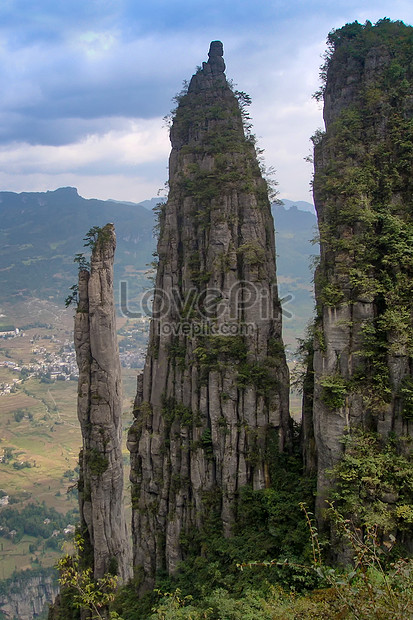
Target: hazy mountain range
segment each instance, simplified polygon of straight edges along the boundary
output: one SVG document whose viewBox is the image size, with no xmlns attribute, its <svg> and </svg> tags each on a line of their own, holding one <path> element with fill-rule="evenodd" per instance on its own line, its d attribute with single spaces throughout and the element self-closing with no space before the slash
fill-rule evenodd
<svg viewBox="0 0 413 620">
<path fill-rule="evenodd" d="M 82 198 L 75 188 L 67 187 L 53 191 L 13 193 L 0 191 L 0 303 L 8 302 L 17 303 L 22 299 L 33 297 L 52 300 L 63 303 L 70 287 L 76 280 L 76 266 L 72 261 L 76 253 L 85 252 L 83 237 L 92 226 L 102 226 L 110 221 L 115 224 L 117 239 L 115 279 L 128 281 L 130 299 L 134 298 L 148 284 L 146 274 L 157 242 L 153 234 L 154 218 L 153 207 L 162 199 L 156 198 L 137 203 Z M 309 257 L 317 251 L 309 241 L 313 236 L 316 222 L 312 204 L 302 201 L 294 202 L 286 199 L 283 206 L 273 205 L 273 213 L 276 227 L 277 261 L 280 295 L 287 298 L 285 308 L 288 314 L 293 313 L 296 321 L 286 318 L 285 325 L 288 330 L 301 329 L 312 311 L 312 290 Z M 293 301 L 288 299 L 288 295 L 294 295 Z"/>
</svg>

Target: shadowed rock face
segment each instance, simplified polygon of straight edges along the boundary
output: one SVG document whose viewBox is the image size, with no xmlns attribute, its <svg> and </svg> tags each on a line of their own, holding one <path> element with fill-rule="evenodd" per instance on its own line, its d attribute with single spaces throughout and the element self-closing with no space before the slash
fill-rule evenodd
<svg viewBox="0 0 413 620">
<path fill-rule="evenodd" d="M 148 352 L 143 375 L 139 377 L 134 412 L 135 420 L 129 432 L 128 446 L 131 454 L 134 556 L 134 565 L 143 567 L 148 579 L 160 568 L 173 574 L 183 556 L 181 535 L 190 536 L 203 527 L 206 517 L 216 517 L 225 535 L 230 536 L 237 511 L 237 496 L 241 487 L 250 483 L 255 490 L 269 485 L 268 463 L 274 450 L 290 442 L 290 421 L 288 409 L 288 373 L 281 338 L 281 316 L 276 283 L 274 234 L 266 183 L 262 178 L 252 138 L 245 137 L 240 106 L 225 77 L 222 44 L 217 41 L 211 44 L 209 59 L 192 78 L 187 93 L 181 97 L 170 132 L 172 147 L 169 165 L 169 199 L 160 212 L 158 252 L 159 261 Z"/>
<path fill-rule="evenodd" d="M 90 273 L 85 270 L 79 273 L 79 301 L 75 318 L 74 338 L 79 372 L 78 415 L 81 426 L 83 446 L 80 456 L 79 498 L 81 521 L 85 534 L 86 544 L 90 549 L 95 578 L 100 578 L 108 571 L 116 571 L 123 583 L 131 577 L 131 555 L 123 509 L 123 461 L 121 447 L 122 428 L 121 419 L 122 407 L 121 384 L 121 373 L 118 350 L 113 294 L 113 266 L 116 241 L 113 224 L 107 224 L 99 233 L 91 258 Z"/>
<path fill-rule="evenodd" d="M 412 47 L 412 29 L 399 23 L 392 24 L 385 21 L 375 26 L 350 24 L 333 34 L 333 52 L 329 61 L 324 99 L 325 134 L 316 136 L 314 194 L 320 231 L 321 261 L 316 273 L 317 314 L 314 345 L 314 382 L 307 392 L 304 415 L 306 465 L 312 468 L 318 459 L 318 514 L 322 510 L 326 493 L 331 483 L 325 474 L 342 456 L 344 448 L 341 440 L 345 432 L 360 426 L 364 429 L 376 431 L 386 438 L 391 432 L 399 436 L 412 434 L 413 371 L 412 302 L 413 261 L 411 257 L 411 244 L 413 236 L 412 150 L 413 80 L 411 61 Z"/>
</svg>

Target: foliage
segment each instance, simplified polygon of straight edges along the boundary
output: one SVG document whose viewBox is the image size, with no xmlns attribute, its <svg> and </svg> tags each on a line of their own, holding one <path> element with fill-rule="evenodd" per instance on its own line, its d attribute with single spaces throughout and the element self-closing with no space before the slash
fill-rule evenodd
<svg viewBox="0 0 413 620">
<path fill-rule="evenodd" d="M 413 231 L 412 208 L 413 122 L 405 109 L 413 94 L 413 75 L 410 61 L 413 49 L 413 28 L 385 18 L 373 26 L 369 21 L 364 25 L 355 22 L 329 34 L 326 62 L 322 70 L 323 81 L 329 72 L 331 88 L 339 89 L 344 66 L 353 72 L 354 83 L 359 80 L 349 103 L 333 116 L 325 134 L 318 132 L 314 138 L 316 170 L 314 188 L 317 201 L 322 207 L 320 226 L 322 260 L 315 276 L 319 315 L 323 307 L 345 304 L 373 303 L 371 318 L 358 318 L 348 324 L 350 340 L 356 343 L 360 364 L 347 386 L 329 382 L 323 390 L 323 399 L 333 407 L 343 406 L 346 393 L 359 393 L 368 412 L 379 415 L 392 399 L 401 398 L 404 418 L 410 415 L 408 377 L 400 387 L 390 379 L 389 356 L 411 357 L 413 353 L 413 327 L 411 319 L 413 310 Z M 374 58 L 378 61 L 375 71 L 366 76 L 367 58 Z"/>
<path fill-rule="evenodd" d="M 85 240 L 84 247 L 90 248 L 92 252 L 93 252 L 99 240 L 103 243 L 107 238 L 107 232 L 104 228 L 97 226 L 92 226 L 86 234 L 83 240 Z M 66 308 L 72 305 L 77 305 L 79 301 L 78 295 L 79 293 L 79 289 L 78 284 L 75 284 L 70 287 L 70 294 L 65 299 L 65 306 Z M 84 253 L 76 253 L 73 261 L 78 265 L 78 271 L 90 271 L 90 261 L 85 257 Z"/>
<path fill-rule="evenodd" d="M 164 201 L 160 201 L 154 206 L 153 211 L 155 216 L 154 233 L 155 237 L 158 239 L 162 234 L 165 221 L 166 209 L 166 204 Z"/>
<path fill-rule="evenodd" d="M 330 515 L 354 554 L 353 566 L 344 570 L 332 568 L 324 564 L 318 533 L 310 512 L 302 505 L 311 539 L 312 555 L 306 569 L 315 575 L 322 588 L 309 592 L 299 593 L 284 589 L 279 585 L 267 585 L 258 589 L 252 582 L 240 596 L 227 587 L 207 587 L 203 593 L 184 594 L 179 587 L 168 592 L 158 589 L 154 591 L 161 599 L 154 605 L 151 616 L 134 616 L 153 620 L 183 618 L 189 619 L 232 620 L 270 620 L 274 618 L 285 620 L 315 618 L 319 619 L 344 618 L 364 620 L 388 620 L 411 617 L 413 610 L 413 560 L 400 560 L 394 562 L 387 570 L 383 565 L 375 530 L 371 529 L 364 533 L 359 529 L 355 528 L 330 504 Z M 269 579 L 278 566 L 287 569 L 289 563 L 276 561 L 243 563 L 240 567 L 242 576 L 261 567 L 266 570 Z"/>
<path fill-rule="evenodd" d="M 408 50 L 412 36 L 411 29 L 401 21 L 392 21 L 387 18 L 379 20 L 374 26 L 367 20 L 364 25 L 357 22 L 347 23 L 344 27 L 332 30 L 327 37 L 327 50 L 324 56 L 324 62 L 320 70 L 321 88 L 314 94 L 315 100 L 321 100 L 324 95 L 328 72 L 331 66 L 333 57 L 338 59 L 349 56 L 360 62 L 365 58 L 366 54 L 372 47 L 386 45 L 393 53 L 399 42 Z M 397 64 L 397 70 L 393 69 L 393 76 L 399 79 L 404 77 L 402 68 Z"/>
<path fill-rule="evenodd" d="M 49 539 L 52 535 L 54 530 L 58 530 L 62 531 L 66 525 L 72 521 L 78 519 L 73 510 L 63 515 L 52 508 L 47 508 L 44 502 L 40 504 L 29 503 L 20 510 L 7 506 L 3 507 L 0 512 L 0 524 L 1 528 L 0 533 L 1 536 L 6 536 L 10 531 L 15 530 L 16 534 L 13 538 L 14 542 L 18 542 L 25 535 L 32 536 L 36 538 Z M 62 536 L 58 538 L 61 540 Z"/>
<path fill-rule="evenodd" d="M 403 446 L 403 440 L 390 439 L 386 443 L 379 435 L 358 429 L 348 434 L 344 439 L 345 451 L 343 457 L 330 473 L 335 482 L 335 489 L 332 494 L 335 504 L 342 514 L 351 516 L 356 527 L 369 528 L 377 527 L 377 534 L 385 544 L 387 536 L 399 530 L 401 542 L 413 534 L 413 463 L 406 452 L 407 446 Z"/>
<path fill-rule="evenodd" d="M 91 473 L 94 475 L 101 475 L 107 470 L 109 463 L 108 458 L 101 452 L 96 448 L 92 448 L 86 451 L 86 460 Z"/>
<path fill-rule="evenodd" d="M 117 587 L 117 577 L 109 573 L 96 580 L 93 579 L 93 573 L 91 568 L 83 568 L 80 557 L 82 553 L 84 544 L 81 537 L 76 536 L 74 543 L 75 547 L 75 551 L 73 555 L 67 555 L 60 559 L 57 565 L 60 574 L 59 581 L 62 587 L 63 591 L 68 590 L 71 592 L 71 601 L 74 607 L 84 610 L 90 610 L 92 620 L 107 618 L 106 611 L 110 603 L 114 600 Z M 110 618 L 122 620 L 116 612 L 111 612 Z"/>
<path fill-rule="evenodd" d="M 221 519 L 215 508 L 220 496 L 208 497 L 208 519 L 202 531 L 188 533 L 181 541 L 187 554 L 176 577 L 157 576 L 157 588 L 139 601 L 133 584 L 124 588 L 114 606 L 126 620 L 147 619 L 238 620 L 303 619 L 358 618 L 364 620 L 389 620 L 408 617 L 413 613 L 413 560 L 402 560 L 391 537 L 383 538 L 383 528 L 376 520 L 382 516 L 381 510 L 364 510 L 363 506 L 373 502 L 374 495 L 393 492 L 396 487 L 400 500 L 393 507 L 399 526 L 403 518 L 407 527 L 413 515 L 407 508 L 407 497 L 411 492 L 412 469 L 409 459 L 398 453 L 394 443 L 384 448 L 377 436 L 356 435 L 346 440 L 348 444 L 343 462 L 334 472 L 337 488 L 334 504 L 329 503 L 329 518 L 353 554 L 353 566 L 345 568 L 333 568 L 325 563 L 322 544 L 311 513 L 303 502 L 312 502 L 312 481 L 303 478 L 300 457 L 279 454 L 273 445 L 271 455 L 271 487 L 260 491 L 244 488 L 240 496 L 237 511 L 236 525 L 231 538 L 223 538 L 218 525 Z M 351 522 L 344 516 L 348 510 L 352 516 Z M 393 557 L 387 557 L 391 546 Z"/>
<path fill-rule="evenodd" d="M 70 293 L 65 299 L 65 306 L 66 308 L 72 305 L 77 305 L 79 300 L 78 297 L 78 284 L 77 284 L 70 286 Z"/>
<path fill-rule="evenodd" d="M 372 618 L 385 619 L 410 617 L 413 612 L 413 561 L 400 559 L 395 562 L 386 571 L 383 561 L 384 552 L 382 548 L 377 526 L 372 525 L 364 529 L 357 527 L 347 519 L 330 502 L 329 507 L 330 517 L 353 553 L 353 569 L 340 574 L 340 570 L 318 566 L 318 571 L 333 588 L 344 609 L 351 617 L 368 619 Z"/>
<path fill-rule="evenodd" d="M 292 370 L 290 377 L 291 381 L 290 382 L 291 387 L 302 394 L 308 395 L 313 393 L 314 387 L 314 373 L 313 368 L 314 346 L 314 324 L 307 326 L 305 337 L 306 338 L 298 339 L 298 347 L 296 353 L 298 357 L 298 362 Z"/>
<path fill-rule="evenodd" d="M 322 388 L 321 400 L 331 409 L 337 409 L 343 407 L 345 403 L 345 400 L 348 389 L 347 383 L 339 373 L 334 375 L 326 375 L 320 378 L 320 385 Z"/>
<path fill-rule="evenodd" d="M 222 533 L 220 514 L 221 495 L 218 491 L 205 494 L 204 500 L 205 516 L 203 527 L 197 531 L 187 532 L 182 538 L 181 543 L 185 551 L 186 558 L 176 578 L 159 579 L 158 584 L 162 591 L 172 591 L 178 586 L 184 595 L 203 596 L 210 593 L 212 588 L 228 588 L 238 597 L 254 582 L 258 588 L 268 589 L 266 583 L 268 576 L 265 570 L 257 569 L 253 576 L 239 573 L 235 564 L 254 559 L 269 560 L 275 557 L 295 559 L 308 557 L 309 550 L 305 520 L 297 507 L 303 498 L 311 504 L 313 498 L 314 480 L 306 478 L 303 474 L 301 460 L 298 454 L 298 435 L 297 439 L 297 453 L 293 455 L 279 453 L 276 435 L 267 446 L 267 457 L 269 464 L 269 477 L 272 483 L 269 488 L 255 491 L 250 487 L 241 489 L 237 503 L 235 524 L 231 538 L 225 538 Z M 292 585 L 298 589 L 304 588 L 308 576 L 305 571 L 287 568 L 273 575 L 272 580 Z M 209 441 L 205 433 L 204 442 Z"/>
<path fill-rule="evenodd" d="M 83 240 L 85 240 L 84 247 L 89 247 L 93 252 L 98 242 L 99 238 L 103 233 L 104 228 L 97 226 L 92 226 L 86 234 Z M 79 254 L 75 256 L 80 256 Z"/>
<path fill-rule="evenodd" d="M 275 369 L 279 364 L 279 360 L 276 358 L 267 357 L 264 361 L 250 362 L 245 362 L 240 365 L 237 376 L 237 386 L 241 389 L 245 389 L 250 385 L 254 386 L 258 394 L 267 398 L 271 398 L 271 395 L 274 394 L 279 384 L 279 380 Z"/>
<path fill-rule="evenodd" d="M 256 265 L 260 265 L 264 264 L 266 254 L 264 249 L 256 242 L 248 242 L 238 247 L 237 253 L 242 255 L 245 263 L 252 266 Z"/>
<path fill-rule="evenodd" d="M 184 92 L 178 97 L 179 104 L 175 111 L 171 132 L 172 142 L 178 141 L 181 145 L 178 154 L 181 159 L 180 175 L 176 180 L 169 196 L 171 200 L 180 199 L 184 196 L 191 196 L 193 200 L 192 220 L 199 232 L 208 230 L 211 225 L 211 214 L 216 206 L 216 200 L 220 197 L 232 195 L 234 191 L 255 195 L 257 208 L 269 209 L 268 192 L 273 190 L 276 183 L 272 180 L 273 170 L 267 170 L 262 160 L 262 151 L 255 148 L 255 138 L 251 132 L 251 123 L 247 109 L 252 100 L 246 93 L 231 89 L 231 85 L 219 82 L 213 92 L 206 91 L 198 92 L 194 88 L 189 92 Z M 194 270 L 194 282 L 201 284 L 208 279 L 206 273 L 203 280 Z M 205 165 L 206 157 L 209 165 Z"/>
<path fill-rule="evenodd" d="M 320 302 L 326 306 L 330 306 L 334 307 L 338 305 L 342 302 L 344 298 L 344 294 L 341 288 L 337 285 L 331 282 L 326 282 L 322 288 L 318 297 L 318 302 Z"/>
<path fill-rule="evenodd" d="M 77 263 L 79 271 L 84 270 L 89 271 L 90 269 L 90 263 L 86 258 L 83 253 L 77 253 L 74 258 L 74 262 Z"/>
<path fill-rule="evenodd" d="M 413 420 L 413 377 L 406 377 L 402 380 L 400 390 L 400 394 L 402 401 L 402 413 L 403 417 L 407 420 Z"/>
<path fill-rule="evenodd" d="M 178 337 L 175 337 L 171 343 L 168 348 L 168 355 L 175 365 L 182 370 L 184 370 L 186 366 L 186 362 L 185 361 L 187 349 L 185 342 L 180 341 Z"/>
<path fill-rule="evenodd" d="M 193 422 L 198 422 L 198 418 L 194 414 L 192 410 L 176 400 L 174 397 L 164 397 L 163 402 L 162 413 L 165 420 L 167 429 L 165 434 L 167 434 L 174 421 L 178 421 L 181 426 L 192 426 Z"/>
<path fill-rule="evenodd" d="M 221 364 L 226 363 L 234 363 L 244 361 L 247 355 L 247 346 L 244 338 L 239 335 L 228 336 L 218 335 L 198 337 L 197 346 L 194 351 L 197 361 L 204 367 L 210 370 L 215 369 L 219 369 Z"/>
</svg>

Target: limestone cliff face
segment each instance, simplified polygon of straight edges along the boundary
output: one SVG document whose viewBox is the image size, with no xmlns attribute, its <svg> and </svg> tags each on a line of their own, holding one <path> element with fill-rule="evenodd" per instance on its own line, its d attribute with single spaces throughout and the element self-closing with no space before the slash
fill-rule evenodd
<svg viewBox="0 0 413 620">
<path fill-rule="evenodd" d="M 123 509 L 123 463 L 121 447 L 122 427 L 121 373 L 117 343 L 113 291 L 113 266 L 116 241 L 113 224 L 107 224 L 97 235 L 91 258 L 90 271 L 82 270 L 79 275 L 79 301 L 75 318 L 74 336 L 79 375 L 78 400 L 78 415 L 81 426 L 83 446 L 80 456 L 79 498 L 81 521 L 85 534 L 86 544 L 90 549 L 95 578 L 99 578 L 109 571 L 117 573 L 122 581 L 127 581 L 131 575 L 131 555 Z"/>
<path fill-rule="evenodd" d="M 42 569 L 38 571 L 23 571 L 7 581 L 7 592 L 4 594 L 0 594 L 0 613 L 6 618 L 17 618 L 20 620 L 32 620 L 43 614 L 47 604 L 52 602 L 59 590 L 57 579 L 54 569 Z"/>
<path fill-rule="evenodd" d="M 315 135 L 315 162 L 314 195 L 320 229 L 321 261 L 316 274 L 317 315 L 314 344 L 314 383 L 309 393 L 314 403 L 304 411 L 307 463 L 318 461 L 319 511 L 322 507 L 329 482 L 324 473 L 337 462 L 344 450 L 341 440 L 345 432 L 358 426 L 375 431 L 386 437 L 392 432 L 399 436 L 412 434 L 413 372 L 413 337 L 412 328 L 413 306 L 413 204 L 412 181 L 413 149 L 413 78 L 411 60 L 413 49 L 412 28 L 383 20 L 376 25 L 350 24 L 330 35 L 331 54 L 327 64 L 327 77 L 324 95 L 325 133 Z M 315 438 L 315 450 L 311 448 L 309 438 L 312 432 Z"/>
<path fill-rule="evenodd" d="M 262 178 L 252 139 L 245 136 L 239 103 L 225 78 L 222 43 L 212 42 L 209 59 L 192 78 L 187 93 L 181 96 L 171 130 L 172 149 L 169 170 L 169 200 L 160 213 L 158 251 L 159 261 L 148 352 L 144 372 L 139 380 L 134 412 L 135 420 L 129 432 L 133 512 L 134 566 L 143 566 L 146 575 L 152 575 L 159 568 L 173 573 L 184 554 L 182 538 L 202 529 L 206 517 L 216 516 L 225 534 L 230 535 L 236 514 L 239 489 L 248 483 L 256 490 L 269 484 L 268 464 L 273 450 L 290 442 L 290 422 L 288 408 L 288 371 L 281 339 L 281 316 L 276 284 L 274 233 L 266 182 Z"/>
</svg>

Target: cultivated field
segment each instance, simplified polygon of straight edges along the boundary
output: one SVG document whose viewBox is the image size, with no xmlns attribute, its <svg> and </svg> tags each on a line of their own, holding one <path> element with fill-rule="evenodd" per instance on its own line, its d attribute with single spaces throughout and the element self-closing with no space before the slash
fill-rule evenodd
<svg viewBox="0 0 413 620">
<path fill-rule="evenodd" d="M 72 489 L 76 481 L 67 475 L 77 467 L 81 438 L 77 415 L 77 381 L 57 381 L 46 384 L 37 378 L 20 379 L 20 374 L 1 365 L 4 361 L 26 364 L 37 360 L 32 351 L 34 346 L 41 347 L 48 353 L 56 353 L 65 341 L 72 340 L 72 312 L 57 311 L 54 307 L 49 312 L 42 302 L 38 302 L 34 310 L 26 307 L 26 314 L 20 307 L 17 315 L 8 312 L 7 323 L 10 319 L 17 328 L 38 323 L 49 327 L 31 327 L 24 330 L 25 336 L 0 340 L 0 384 L 16 381 L 12 393 L 0 396 L 0 458 L 5 452 L 13 454 L 9 462 L 0 462 L 0 489 L 12 498 L 12 508 L 21 508 L 31 502 L 43 502 L 63 514 L 77 507 L 77 501 Z M 0 537 L 0 579 L 9 577 L 14 570 L 54 565 L 61 551 L 48 550 L 33 537 L 25 536 L 16 544 L 10 538 Z M 133 398 L 136 391 L 136 369 L 122 369 L 124 386 L 124 448 L 126 499 L 129 510 L 128 452 L 126 448 L 126 434 L 132 418 L 131 414 Z M 22 462 L 31 465 L 18 468 Z M 125 320 L 120 320 L 120 327 L 124 325 Z"/>
</svg>

